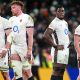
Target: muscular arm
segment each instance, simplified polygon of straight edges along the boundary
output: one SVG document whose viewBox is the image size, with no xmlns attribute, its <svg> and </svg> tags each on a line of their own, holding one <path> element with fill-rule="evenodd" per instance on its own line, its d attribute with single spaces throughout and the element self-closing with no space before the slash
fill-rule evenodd
<svg viewBox="0 0 80 80">
<path fill-rule="evenodd" d="M 78 66 L 80 69 L 80 36 L 78 35 L 74 35 L 74 45 L 77 52 L 78 62 Z"/>
<path fill-rule="evenodd" d="M 80 36 L 78 35 L 74 35 L 74 45 L 78 55 L 78 58 L 80 58 Z"/>
<path fill-rule="evenodd" d="M 51 35 L 53 32 L 53 30 L 49 28 L 47 28 L 43 36 L 44 39 L 45 37 L 45 39 L 49 44 L 55 48 L 58 46 L 55 44 L 53 39 Z"/>
<path fill-rule="evenodd" d="M 11 40 L 10 32 L 11 34 L 11 29 L 5 29 L 5 33 L 8 39 L 8 36 Z M 11 47 L 11 42 L 10 44 L 7 40 L 6 43 L 5 48 L 8 49 Z"/>
<path fill-rule="evenodd" d="M 5 33 L 8 39 L 9 38 L 8 40 L 10 41 L 10 42 L 6 41 L 6 43 L 4 47 L 3 49 L 2 47 L 2 54 L 0 54 L 0 57 L 4 57 L 9 49 L 10 49 L 11 45 L 11 42 L 10 44 L 11 40 L 11 33 L 10 35 L 11 31 L 12 30 L 8 29 L 4 31 L 6 32 Z"/>
<path fill-rule="evenodd" d="M 28 41 L 28 50 L 32 52 L 33 42 L 33 34 L 34 28 L 27 28 L 26 31 L 27 29 Z"/>
<path fill-rule="evenodd" d="M 30 63 L 33 63 L 32 59 L 33 60 L 32 56 L 32 52 L 33 42 L 33 34 L 34 28 L 30 27 L 32 28 L 28 28 L 26 29 L 27 31 L 27 37 L 28 35 L 27 43 L 28 41 L 27 45 L 28 43 L 27 49 L 27 53 L 25 57 L 26 58 L 27 58 Z"/>
<path fill-rule="evenodd" d="M 46 41 L 52 46 L 56 49 L 59 50 L 63 50 L 64 48 L 64 46 L 63 45 L 59 45 L 54 42 L 54 37 L 53 39 L 51 34 L 53 33 L 53 30 L 49 28 L 47 28 L 43 36 L 43 39 L 44 37 Z"/>
</svg>

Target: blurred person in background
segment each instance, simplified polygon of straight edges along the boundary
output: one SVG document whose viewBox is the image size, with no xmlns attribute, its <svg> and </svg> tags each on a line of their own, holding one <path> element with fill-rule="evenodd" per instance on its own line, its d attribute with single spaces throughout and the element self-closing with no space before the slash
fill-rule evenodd
<svg viewBox="0 0 80 80">
<path fill-rule="evenodd" d="M 50 24 L 48 28 L 46 30 L 43 37 L 46 38 L 44 39 L 48 41 L 48 43 L 52 46 L 51 53 L 53 50 L 53 54 L 52 52 L 53 56 L 52 57 L 54 62 L 53 65 L 53 73 L 51 77 L 51 80 L 63 80 L 63 77 L 66 66 L 68 64 L 69 52 L 69 47 L 68 49 L 69 43 L 69 37 L 68 32 L 69 32 L 68 28 L 68 24 L 67 23 L 64 19 L 64 17 L 65 11 L 63 6 L 58 6 L 57 10 L 56 11 L 56 16 Z"/>
<path fill-rule="evenodd" d="M 40 80 L 39 77 L 38 68 L 39 70 L 40 64 L 40 59 L 39 48 L 37 43 L 34 37 L 33 51 L 34 60 L 34 64 L 32 66 L 32 72 L 34 76 L 34 79 L 39 80 Z"/>
<path fill-rule="evenodd" d="M 8 59 L 8 52 L 3 58 L 2 55 L 2 50 L 7 50 L 4 48 L 5 46 L 6 37 L 9 35 L 11 27 L 9 27 L 9 23 L 8 20 L 2 17 L 1 18 L 2 10 L 2 5 L 0 5 L 0 70 L 2 74 L 4 79 L 6 80 L 10 80 L 9 72 Z M 6 34 L 6 35 L 5 36 L 5 34 Z"/>
<path fill-rule="evenodd" d="M 13 67 L 13 69 L 15 73 L 14 79 L 12 80 L 34 80 L 33 77 L 31 69 L 32 53 L 33 41 L 33 37 L 34 23 L 32 17 L 27 14 L 23 13 L 23 10 L 24 6 L 23 2 L 19 1 L 12 1 L 11 4 L 11 11 L 13 16 L 9 19 L 9 24 L 12 28 L 12 32 L 10 34 L 7 39 L 7 43 L 5 47 L 7 49 L 9 49 L 11 46 L 11 63 Z M 4 53 L 3 57 L 6 53 L 5 49 L 2 53 Z M 27 38 L 26 36 L 27 33 Z M 23 72 L 23 76 L 22 74 Z"/>
</svg>

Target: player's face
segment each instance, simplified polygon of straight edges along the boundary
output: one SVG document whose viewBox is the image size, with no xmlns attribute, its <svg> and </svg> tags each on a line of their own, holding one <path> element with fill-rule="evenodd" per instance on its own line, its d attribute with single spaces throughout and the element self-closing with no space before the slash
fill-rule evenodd
<svg viewBox="0 0 80 80">
<path fill-rule="evenodd" d="M 13 4 L 11 7 L 12 16 L 13 14 L 14 16 L 18 15 L 19 10 L 21 10 L 21 6 L 17 5 L 18 4 Z"/>
<path fill-rule="evenodd" d="M 58 8 L 56 14 L 58 18 L 63 19 L 64 17 L 65 12 L 63 6 L 62 8 Z"/>
</svg>

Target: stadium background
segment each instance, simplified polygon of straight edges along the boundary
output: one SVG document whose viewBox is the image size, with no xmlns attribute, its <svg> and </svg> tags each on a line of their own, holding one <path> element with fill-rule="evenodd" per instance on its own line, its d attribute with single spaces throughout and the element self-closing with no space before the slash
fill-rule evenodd
<svg viewBox="0 0 80 80">
<path fill-rule="evenodd" d="M 35 80 L 49 80 L 52 70 L 52 65 L 50 53 L 50 46 L 44 41 L 42 37 L 44 32 L 48 25 L 52 20 L 53 18 L 54 20 L 55 14 L 55 10 L 58 5 L 61 4 L 65 7 L 65 19 L 68 23 L 69 24 L 70 38 L 71 43 L 70 52 L 69 63 L 65 72 L 64 79 L 65 80 L 76 80 L 76 79 L 78 75 L 77 61 L 76 52 L 74 48 L 74 40 L 73 35 L 74 37 L 74 32 L 75 28 L 79 25 L 80 21 L 80 1 L 78 0 L 20 0 L 24 2 L 25 6 L 25 7 L 24 11 L 32 16 L 34 20 L 35 24 L 34 29 L 35 27 L 34 33 L 34 37 L 33 54 L 35 59 L 35 63 L 32 67 L 32 71 L 35 77 Z M 8 19 L 11 15 L 10 9 L 8 4 L 13 0 L 0 0 L 0 15 Z M 13 76 L 13 71 L 14 70 L 10 69 L 10 75 L 12 79 Z M 1 74 L 0 75 L 0 80 L 4 80 Z"/>
</svg>

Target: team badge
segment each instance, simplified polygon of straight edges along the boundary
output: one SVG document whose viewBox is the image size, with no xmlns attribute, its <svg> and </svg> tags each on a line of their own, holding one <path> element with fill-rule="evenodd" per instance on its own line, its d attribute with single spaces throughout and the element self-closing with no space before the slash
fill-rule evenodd
<svg viewBox="0 0 80 80">
<path fill-rule="evenodd" d="M 20 19 L 20 22 L 22 22 L 22 19 Z"/>
</svg>

